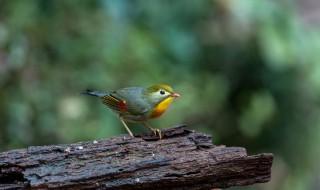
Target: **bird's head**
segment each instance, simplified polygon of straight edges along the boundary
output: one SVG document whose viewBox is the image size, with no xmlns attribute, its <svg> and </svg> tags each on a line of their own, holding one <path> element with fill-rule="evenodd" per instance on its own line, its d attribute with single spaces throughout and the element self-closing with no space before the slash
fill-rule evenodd
<svg viewBox="0 0 320 190">
<path fill-rule="evenodd" d="M 156 84 L 147 88 L 146 93 L 148 101 L 150 102 L 153 109 L 151 110 L 150 115 L 151 118 L 155 118 L 160 116 L 167 110 L 174 99 L 180 96 L 179 94 L 174 92 L 171 86 L 164 84 Z"/>
<path fill-rule="evenodd" d="M 153 108 L 151 111 L 150 116 L 152 118 L 156 118 L 160 116 L 167 110 L 174 99 L 181 96 L 179 94 L 174 92 L 171 86 L 164 84 L 157 84 L 147 88 L 146 93 L 147 98 Z"/>
<path fill-rule="evenodd" d="M 171 100 L 170 102 L 174 99 L 181 96 L 179 94 L 174 92 L 171 86 L 164 84 L 155 84 L 157 85 L 153 85 L 147 88 L 146 93 L 147 98 L 148 96 L 149 101 L 156 105 L 166 100 Z"/>
</svg>

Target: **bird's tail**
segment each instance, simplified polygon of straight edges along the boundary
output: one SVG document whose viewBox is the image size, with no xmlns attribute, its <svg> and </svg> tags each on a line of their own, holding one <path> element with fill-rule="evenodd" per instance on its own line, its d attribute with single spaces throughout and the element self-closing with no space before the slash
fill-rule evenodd
<svg viewBox="0 0 320 190">
<path fill-rule="evenodd" d="M 85 91 L 80 94 L 94 96 L 98 97 L 102 97 L 108 95 L 108 93 L 104 92 L 97 91 L 91 90 L 87 90 Z"/>
</svg>

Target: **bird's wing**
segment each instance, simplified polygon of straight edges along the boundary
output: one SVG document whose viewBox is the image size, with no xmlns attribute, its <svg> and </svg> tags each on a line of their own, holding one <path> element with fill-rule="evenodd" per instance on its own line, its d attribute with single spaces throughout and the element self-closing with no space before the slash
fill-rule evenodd
<svg viewBox="0 0 320 190">
<path fill-rule="evenodd" d="M 115 91 L 112 95 L 121 99 L 125 102 L 126 106 L 126 111 L 131 114 L 136 115 L 140 115 L 144 114 L 150 110 L 150 106 L 144 97 L 144 89 L 140 87 L 128 87 L 130 88 L 125 88 Z"/>
<path fill-rule="evenodd" d="M 117 112 L 119 112 L 124 113 L 128 111 L 128 108 L 125 100 L 120 98 L 120 97 L 115 96 L 113 93 L 111 93 L 106 95 L 102 97 L 101 97 L 104 104 L 108 106 L 111 109 Z"/>
</svg>

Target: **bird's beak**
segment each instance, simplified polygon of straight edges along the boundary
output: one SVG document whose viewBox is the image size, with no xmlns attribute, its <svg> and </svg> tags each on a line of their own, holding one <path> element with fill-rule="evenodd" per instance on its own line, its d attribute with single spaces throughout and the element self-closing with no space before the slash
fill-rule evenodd
<svg viewBox="0 0 320 190">
<path fill-rule="evenodd" d="M 172 93 L 174 94 L 171 94 L 171 96 L 176 98 L 180 97 L 180 94 L 176 93 Z"/>
</svg>

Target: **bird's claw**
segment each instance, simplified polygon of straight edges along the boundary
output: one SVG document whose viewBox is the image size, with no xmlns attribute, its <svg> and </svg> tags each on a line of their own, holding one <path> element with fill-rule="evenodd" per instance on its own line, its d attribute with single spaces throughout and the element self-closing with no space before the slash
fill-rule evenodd
<svg viewBox="0 0 320 190">
<path fill-rule="evenodd" d="M 144 126 L 150 129 L 154 134 L 154 135 L 159 137 L 159 139 L 162 139 L 163 135 L 162 137 L 162 133 L 160 129 L 156 129 L 152 127 L 145 122 L 144 121 Z"/>
<path fill-rule="evenodd" d="M 162 133 L 160 129 L 154 129 L 152 130 L 155 136 L 159 136 L 159 139 L 162 139 Z"/>
<path fill-rule="evenodd" d="M 160 129 L 156 129 L 157 134 L 158 132 L 159 139 L 162 139 L 162 133 Z"/>
</svg>

